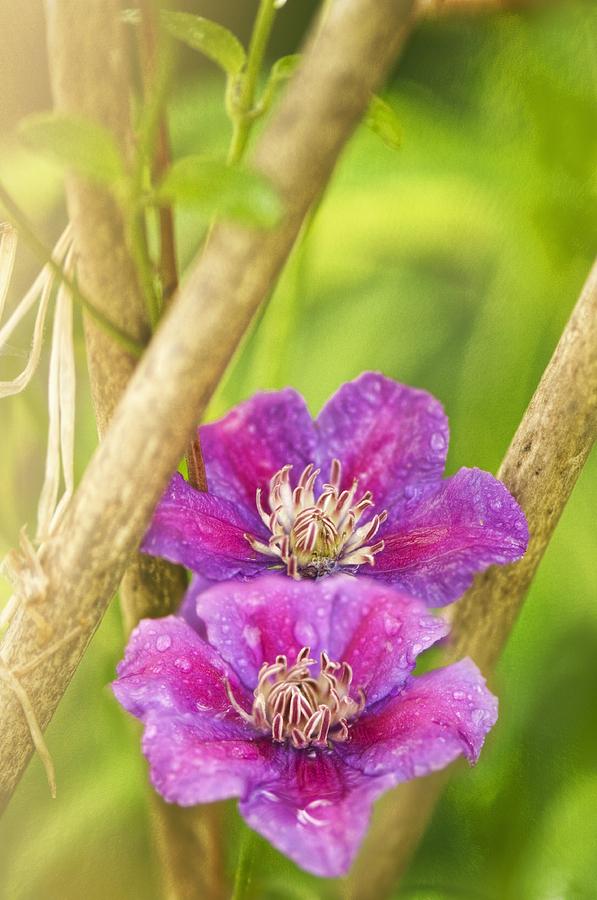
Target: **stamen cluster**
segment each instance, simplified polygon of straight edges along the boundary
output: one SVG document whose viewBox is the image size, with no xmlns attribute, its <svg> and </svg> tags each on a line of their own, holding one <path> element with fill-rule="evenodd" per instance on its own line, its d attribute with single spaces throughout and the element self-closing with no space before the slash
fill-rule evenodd
<svg viewBox="0 0 597 900">
<path fill-rule="evenodd" d="M 250 534 L 244 535 L 256 552 L 281 560 L 286 566 L 287 574 L 295 578 L 306 577 L 316 578 L 336 571 L 341 567 L 358 566 L 364 563 L 374 564 L 374 556 L 385 548 L 383 540 L 367 546 L 387 517 L 385 510 L 357 528 L 357 524 L 365 512 L 374 506 L 372 493 L 368 491 L 355 503 L 359 480 L 354 480 L 351 489 L 340 491 L 341 463 L 335 458 L 331 466 L 330 479 L 316 500 L 315 483 L 321 471 L 310 464 L 303 470 L 296 487 L 292 488 L 290 480 L 291 465 L 284 466 L 271 478 L 269 493 L 269 511 L 263 508 L 261 488 L 256 491 L 256 504 L 260 517 L 272 534 L 267 545 Z"/>
<path fill-rule="evenodd" d="M 353 673 L 350 664 L 332 661 L 324 651 L 320 656 L 320 672 L 316 678 L 311 673 L 311 667 L 316 666 L 316 660 L 310 657 L 310 647 L 303 647 L 297 656 L 295 663 L 289 666 L 286 655 L 279 655 L 273 664 L 264 663 L 260 670 L 251 715 L 238 704 L 227 684 L 228 697 L 235 710 L 258 730 L 271 734 L 272 740 L 282 743 L 288 742 L 298 750 L 310 747 L 325 748 L 332 742 L 345 742 L 349 736 L 349 721 L 359 715 L 365 705 L 365 695 L 359 690 L 359 700 L 350 698 L 350 688 Z"/>
</svg>

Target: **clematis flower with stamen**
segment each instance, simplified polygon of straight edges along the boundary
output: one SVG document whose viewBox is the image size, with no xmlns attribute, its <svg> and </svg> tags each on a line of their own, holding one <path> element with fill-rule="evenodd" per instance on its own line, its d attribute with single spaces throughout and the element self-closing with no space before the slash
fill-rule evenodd
<svg viewBox="0 0 597 900">
<path fill-rule="evenodd" d="M 157 508 L 141 549 L 185 566 L 207 579 L 248 578 L 265 571 L 281 571 L 298 580 L 342 573 L 377 577 L 423 598 L 429 605 L 439 606 L 457 599 L 469 586 L 475 573 L 494 563 L 511 563 L 524 554 L 529 536 L 523 512 L 502 483 L 483 470 L 463 468 L 450 478 L 443 478 L 448 442 L 448 423 L 440 403 L 426 392 L 405 386 L 370 371 L 339 388 L 313 422 L 302 397 L 292 389 L 259 394 L 232 410 L 223 420 L 199 428 L 209 493 L 198 493 L 176 474 Z"/>
<path fill-rule="evenodd" d="M 203 637 L 179 616 L 143 621 L 133 633 L 113 687 L 120 704 L 144 722 L 143 750 L 149 762 L 152 783 L 165 800 L 185 806 L 239 797 L 239 809 L 246 822 L 301 867 L 319 876 L 339 876 L 347 871 L 365 833 L 374 800 L 394 785 L 443 768 L 461 754 L 474 764 L 497 715 L 497 703 L 474 664 L 468 659 L 418 677 L 411 675 L 419 654 L 446 634 L 447 624 L 429 613 L 424 603 L 377 581 L 340 576 L 332 579 L 295 581 L 279 576 L 266 575 L 248 582 L 225 582 L 200 594 L 196 610 L 206 629 Z"/>
</svg>

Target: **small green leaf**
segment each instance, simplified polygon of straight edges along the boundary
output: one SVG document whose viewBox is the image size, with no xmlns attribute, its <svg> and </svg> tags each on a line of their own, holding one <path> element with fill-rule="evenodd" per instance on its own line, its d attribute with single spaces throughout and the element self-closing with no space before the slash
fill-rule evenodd
<svg viewBox="0 0 597 900">
<path fill-rule="evenodd" d="M 189 156 L 176 161 L 168 171 L 158 189 L 157 194 L 158 203 L 174 202 L 201 209 L 208 216 L 217 214 L 237 220 L 247 225 L 265 228 L 273 227 L 279 219 L 281 212 L 280 200 L 273 186 L 259 173 L 228 166 L 224 163 L 198 156 Z"/>
<path fill-rule="evenodd" d="M 171 35 L 194 49 L 199 51 L 216 63 L 228 74 L 234 76 L 239 74 L 245 64 L 246 54 L 242 45 L 231 31 L 208 19 L 190 13 L 166 11 L 161 12 L 161 23 Z"/>
<path fill-rule="evenodd" d="M 28 117 L 20 123 L 18 130 L 19 136 L 28 147 L 62 165 L 69 167 L 97 182 L 104 184 L 114 184 L 125 176 L 125 167 L 118 147 L 113 135 L 99 124 L 81 117 L 52 113 L 43 113 Z"/>
<path fill-rule="evenodd" d="M 269 79 L 271 81 L 279 82 L 289 78 L 293 75 L 301 59 L 301 54 L 291 54 L 280 58 L 275 62 L 271 69 Z"/>
<path fill-rule="evenodd" d="M 276 90 L 282 82 L 289 79 L 294 73 L 301 59 L 301 54 L 292 54 L 280 58 L 275 62 L 270 71 L 269 76 L 260 103 L 261 112 L 266 112 L 270 107 L 275 95 Z"/>
<path fill-rule="evenodd" d="M 386 145 L 393 149 L 399 149 L 402 142 L 402 133 L 399 121 L 394 111 L 391 106 L 377 95 L 373 95 L 365 116 L 365 124 L 375 133 L 381 138 Z"/>
</svg>

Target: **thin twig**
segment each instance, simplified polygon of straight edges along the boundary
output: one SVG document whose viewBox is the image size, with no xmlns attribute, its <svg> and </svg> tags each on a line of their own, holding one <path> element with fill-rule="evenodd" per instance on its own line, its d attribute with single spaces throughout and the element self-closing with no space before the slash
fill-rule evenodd
<svg viewBox="0 0 597 900">
<path fill-rule="evenodd" d="M 445 656 L 446 664 L 470 654 L 486 676 L 490 674 L 507 640 L 557 523 L 597 436 L 597 266 L 596 262 L 548 366 L 518 428 L 498 474 L 526 512 L 531 538 L 527 552 L 521 561 L 506 567 L 491 567 L 476 579 L 475 583 L 455 607 L 450 643 Z M 377 900 L 388 894 L 407 867 L 451 770 L 400 787 L 380 801 L 369 833 L 361 853 L 346 884 L 343 896 L 355 900 Z"/>
</svg>

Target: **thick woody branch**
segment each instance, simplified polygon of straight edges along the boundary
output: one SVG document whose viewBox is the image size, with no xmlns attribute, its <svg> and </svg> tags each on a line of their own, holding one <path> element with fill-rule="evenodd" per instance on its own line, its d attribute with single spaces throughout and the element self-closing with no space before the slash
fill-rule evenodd
<svg viewBox="0 0 597 900">
<path fill-rule="evenodd" d="M 132 141 L 129 86 L 131 82 L 128 49 L 120 19 L 120 0 L 87 0 L 85 16 L 77 15 L 74 0 L 59 0 L 48 6 L 48 30 L 50 65 L 56 108 L 91 118 L 106 126 L 119 140 L 124 155 L 131 157 Z M 99 306 L 111 321 L 138 337 L 147 337 L 149 330 L 145 299 L 125 239 L 126 227 L 121 210 L 109 194 L 83 180 L 72 177 L 67 181 L 67 201 L 73 228 L 81 285 L 90 296 L 97 297 Z M 222 855 L 217 852 L 218 812 L 213 806 L 188 813 L 176 807 L 170 809 L 151 797 L 152 815 L 169 898 L 225 895 L 225 878 L 219 867 Z M 142 617 L 167 615 L 177 609 L 187 584 L 184 570 L 148 556 L 134 555 L 119 589 L 123 618 L 128 633 Z M 104 434 L 114 409 L 134 369 L 134 361 L 90 319 L 85 324 L 89 368 L 99 433 Z M 173 849 L 188 835 L 192 823 L 201 843 L 193 854 L 183 857 Z M 212 855 L 211 867 L 204 866 L 201 852 L 208 848 Z M 194 883 L 195 895 L 188 894 L 188 883 Z"/>
<path fill-rule="evenodd" d="M 492 567 L 480 576 L 455 608 L 450 642 L 444 662 L 449 663 L 468 655 L 472 657 L 486 675 L 490 674 L 505 644 L 562 512 L 597 436 L 597 266 L 596 262 L 551 360 L 528 407 L 497 475 L 522 505 L 528 520 L 531 538 L 527 552 L 521 561 L 508 567 Z M 405 870 L 429 820 L 442 789 L 451 774 L 450 770 L 402 786 L 379 803 L 366 843 L 345 886 L 343 896 L 360 900 L 376 900 L 387 895 Z"/>
<path fill-rule="evenodd" d="M 57 534 L 44 550 L 42 561 L 48 580 L 44 616 L 57 633 L 80 627 L 76 637 L 22 678 L 43 728 L 47 725 L 70 680 L 143 533 L 155 505 L 225 367 L 257 307 L 271 289 L 299 231 L 305 213 L 328 181 L 340 152 L 365 111 L 371 93 L 385 76 L 399 49 L 412 8 L 412 0 L 345 0 L 333 6 L 323 29 L 307 49 L 304 60 L 260 142 L 253 161 L 278 187 L 287 211 L 281 225 L 267 234 L 225 225 L 217 226 L 202 258 L 196 263 L 132 378 Z M 31 739 L 18 703 L 9 690 L 0 686 L 0 807 L 7 803 L 32 753 Z M 1 647 L 7 664 L 15 669 L 24 666 L 38 653 L 38 631 L 25 608 L 16 615 Z"/>
</svg>

